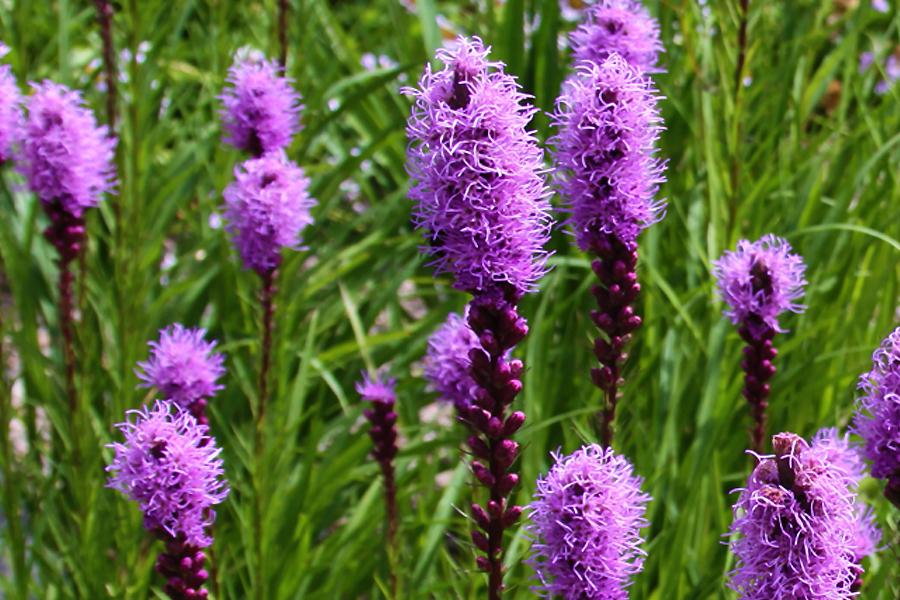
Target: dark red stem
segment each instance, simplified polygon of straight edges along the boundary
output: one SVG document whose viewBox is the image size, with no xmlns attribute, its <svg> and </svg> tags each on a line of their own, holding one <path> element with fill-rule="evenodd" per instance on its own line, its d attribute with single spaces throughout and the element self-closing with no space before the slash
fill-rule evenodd
<svg viewBox="0 0 900 600">
<path fill-rule="evenodd" d="M 734 113 L 737 120 L 737 128 L 734 154 L 731 166 L 731 184 L 732 198 L 729 208 L 729 233 L 734 226 L 738 207 L 738 190 L 740 170 L 740 155 L 739 148 L 742 135 L 742 121 L 740 115 L 742 78 L 746 57 L 748 5 L 750 0 L 740 0 L 741 12 L 741 17 L 738 34 L 738 55 L 735 73 L 734 106 Z"/>
<path fill-rule="evenodd" d="M 206 555 L 197 546 L 185 543 L 183 533 L 176 538 L 161 530 L 155 530 L 156 535 L 165 542 L 166 551 L 157 555 L 155 571 L 168 580 L 162 591 L 174 600 L 205 600 L 208 596 L 208 591 L 202 587 L 209 577 L 209 573 L 203 568 L 206 561 Z"/>
<path fill-rule="evenodd" d="M 770 389 L 768 382 L 777 370 L 772 361 L 778 353 L 771 343 L 776 332 L 758 317 L 752 314 L 738 331 L 740 336 L 747 344 L 743 349 L 745 360 L 740 364 L 744 372 L 745 387 L 742 393 L 749 403 L 754 424 L 750 429 L 751 449 L 758 453 L 763 453 L 767 418 L 766 411 Z"/>
<path fill-rule="evenodd" d="M 257 421 L 259 429 L 264 421 L 268 391 L 268 373 L 270 366 L 273 320 L 275 307 L 273 303 L 274 296 L 277 291 L 275 280 L 278 272 L 274 268 L 260 274 L 262 281 L 260 293 L 260 301 L 262 309 L 262 337 L 261 362 L 259 380 L 259 395 Z"/>
<path fill-rule="evenodd" d="M 115 136 L 116 112 L 117 82 L 111 26 L 114 10 L 109 0 L 95 0 L 94 2 L 97 13 L 97 18 L 100 29 L 100 33 L 103 45 L 103 58 L 107 84 L 107 120 L 110 136 Z"/>
<path fill-rule="evenodd" d="M 279 39 L 280 55 L 279 57 L 281 66 L 286 68 L 287 50 L 287 22 L 288 0 L 279 0 L 279 29 L 278 33 Z"/>
<path fill-rule="evenodd" d="M 364 411 L 365 418 L 373 425 L 368 432 L 374 444 L 372 456 L 379 464 L 383 476 L 384 484 L 387 525 L 387 530 L 386 534 L 388 547 L 392 557 L 391 582 L 392 596 L 396 596 L 396 575 L 393 562 L 398 556 L 397 539 L 398 522 L 396 504 L 395 469 L 393 461 L 398 451 L 396 426 L 397 414 L 395 410 L 395 397 L 392 395 L 372 400 L 372 408 Z"/>
<path fill-rule="evenodd" d="M 502 551 L 503 532 L 517 521 L 522 511 L 521 507 L 508 505 L 508 497 L 518 482 L 518 475 L 509 471 L 518 454 L 519 445 L 511 439 L 525 421 L 525 414 L 518 410 L 507 416 L 505 412 L 521 390 L 522 361 L 508 358 L 508 354 L 527 334 L 528 328 L 524 319 L 517 314 L 516 305 L 521 295 L 513 289 L 506 290 L 480 293 L 471 301 L 468 322 L 470 327 L 479 337 L 481 347 L 469 350 L 470 373 L 479 388 L 468 419 L 474 432 L 467 442 L 475 458 L 471 464 L 474 475 L 480 484 L 489 490 L 489 501 L 485 507 L 475 504 L 471 506 L 472 517 L 478 528 L 471 532 L 472 542 L 486 555 L 477 557 L 478 567 L 489 575 L 489 600 L 499 600 L 503 589 Z"/>
<path fill-rule="evenodd" d="M 599 308 L 590 312 L 592 322 L 606 335 L 595 339 L 593 351 L 601 366 L 591 368 L 592 383 L 604 392 L 604 409 L 598 413 L 600 424 L 600 443 L 606 449 L 612 444 L 619 389 L 622 383 L 621 368 L 628 355 L 623 351 L 631 339 L 631 333 L 641 325 L 641 318 L 635 314 L 632 306 L 640 291 L 636 271 L 638 256 L 636 242 L 622 242 L 616 235 L 598 233 L 589 248 L 598 258 L 592 262 L 592 268 L 602 285 L 592 285 L 591 290 Z"/>
</svg>

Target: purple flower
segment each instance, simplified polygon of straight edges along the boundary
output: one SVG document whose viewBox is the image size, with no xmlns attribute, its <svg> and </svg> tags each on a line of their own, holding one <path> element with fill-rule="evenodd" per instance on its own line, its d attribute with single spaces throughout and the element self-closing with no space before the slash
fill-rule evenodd
<svg viewBox="0 0 900 600">
<path fill-rule="evenodd" d="M 558 173 L 562 176 L 561 194 L 573 213 L 569 221 L 573 227 L 579 247 L 586 251 L 601 232 L 614 235 L 626 244 L 635 240 L 642 229 L 662 219 L 665 202 L 653 200 L 659 184 L 664 181 L 664 163 L 653 156 L 655 143 L 662 128 L 653 83 L 616 54 L 598 64 L 587 64 L 580 69 L 581 76 L 570 80 L 567 91 L 559 98 L 557 111 L 553 116 L 560 133 L 553 138 Z"/>
<path fill-rule="evenodd" d="M 440 49 L 436 55 L 446 67 L 434 73 L 428 65 L 417 89 L 405 87 L 404 92 L 415 97 L 415 105 L 406 130 L 411 143 L 408 150 L 408 170 L 412 179 L 408 197 L 417 203 L 413 216 L 418 227 L 424 228 L 430 246 L 422 250 L 431 256 L 437 273 L 454 273 L 456 289 L 473 293 L 507 283 L 519 293 L 536 290 L 535 282 L 546 272 L 544 243 L 549 239 L 550 221 L 548 195 L 543 176 L 542 151 L 526 128 L 536 109 L 523 104 L 527 97 L 520 93 L 515 79 L 502 71 L 502 63 L 487 61 L 488 51 L 480 39 L 460 37 L 455 50 Z"/>
<path fill-rule="evenodd" d="M 532 523 L 526 528 L 536 538 L 532 548 L 536 554 L 527 561 L 535 568 L 542 584 L 531 589 L 539 594 L 567 599 L 626 599 L 630 576 L 640 571 L 645 554 L 639 545 L 643 542 L 639 530 L 649 524 L 644 517 L 646 503 L 652 498 L 640 490 L 642 479 L 634 475 L 632 465 L 624 457 L 593 443 L 566 457 L 554 452 L 555 463 L 547 477 L 537 480 L 537 490 L 529 509 Z"/>
<path fill-rule="evenodd" d="M 424 361 L 424 379 L 429 382 L 432 389 L 440 394 L 441 399 L 453 403 L 459 414 L 466 415 L 478 388 L 469 371 L 470 364 L 469 351 L 481 347 L 478 337 L 467 324 L 469 310 L 467 306 L 463 317 L 451 312 L 444 324 L 429 337 L 428 347 Z"/>
<path fill-rule="evenodd" d="M 730 545 L 738 560 L 729 586 L 747 600 L 830 600 L 849 599 L 854 595 L 852 588 L 861 570 L 855 560 L 861 546 L 855 541 L 860 531 L 860 519 L 855 501 L 855 483 L 842 466 L 833 462 L 834 448 L 821 442 L 811 447 L 796 434 L 782 433 L 773 437 L 774 457 L 762 457 L 734 508 L 735 518 L 730 533 L 741 536 Z"/>
<path fill-rule="evenodd" d="M 217 341 L 207 342 L 204 338 L 207 330 L 198 328 L 186 329 L 180 324 L 176 323 L 165 329 L 160 330 L 160 338 L 158 342 L 150 340 L 151 353 L 147 362 L 137 362 L 142 371 L 135 369 L 136 375 L 145 382 L 137 386 L 147 388 L 155 386 L 165 399 L 170 400 L 182 409 L 188 409 L 192 403 L 200 399 L 214 396 L 216 391 L 224 388 L 215 381 L 225 374 L 226 370 L 223 365 L 225 355 L 213 352 Z"/>
<path fill-rule="evenodd" d="M 303 107 L 299 104 L 301 96 L 289 85 L 293 80 L 277 75 L 284 69 L 275 62 L 262 57 L 251 56 L 237 61 L 229 70 L 227 80 L 233 87 L 226 87 L 218 98 L 222 101 L 221 117 L 227 135 L 222 141 L 242 150 L 249 150 L 256 158 L 267 152 L 289 146 L 292 138 L 300 129 L 299 114 Z"/>
<path fill-rule="evenodd" d="M 19 141 L 23 120 L 21 106 L 21 96 L 10 65 L 1 65 L 0 70 L 0 166 L 14 156 L 14 145 Z M 0 59 L 9 52 L 9 48 L 0 41 Z"/>
<path fill-rule="evenodd" d="M 281 263 L 280 251 L 282 247 L 299 250 L 301 241 L 300 234 L 305 226 L 313 222 L 309 209 L 317 203 L 308 195 L 309 180 L 302 169 L 288 160 L 283 151 L 278 150 L 235 166 L 235 180 L 224 190 L 226 231 L 233 233 L 233 245 L 238 251 L 246 268 L 253 269 L 261 275 L 274 270 Z"/>
<path fill-rule="evenodd" d="M 377 376 L 373 380 L 367 372 L 362 372 L 362 381 L 356 383 L 355 388 L 364 401 L 393 406 L 396 398 L 395 394 L 396 378 L 383 379 Z"/>
<path fill-rule="evenodd" d="M 751 316 L 773 330 L 781 332 L 777 317 L 785 311 L 803 312 L 806 307 L 793 302 L 803 295 L 802 286 L 808 283 L 802 278 L 806 268 L 801 257 L 790 252 L 792 248 L 786 240 L 767 234 L 758 241 L 752 243 L 747 240 L 739 240 L 736 252 L 726 251 L 718 261 L 713 261 L 713 272 L 717 279 L 718 295 L 730 308 L 722 312 L 731 319 L 733 324 L 747 323 Z"/>
<path fill-rule="evenodd" d="M 864 73 L 873 63 L 875 59 L 873 53 L 869 52 L 865 52 L 860 56 L 858 70 L 860 74 Z"/>
<path fill-rule="evenodd" d="M 79 91 L 72 91 L 62 85 L 47 80 L 40 84 L 31 83 L 35 92 L 26 102 L 28 112 L 16 169 L 26 177 L 31 189 L 46 206 L 57 201 L 64 210 L 76 218 L 80 217 L 85 209 L 96 206 L 105 192 L 112 192 L 115 177 L 114 158 L 115 139 L 108 137 L 108 127 L 98 126 L 92 111 L 83 107 L 84 102 Z"/>
<path fill-rule="evenodd" d="M 209 546 L 212 540 L 204 534 L 204 528 L 213 522 L 215 514 L 211 507 L 222 502 L 228 493 L 227 483 L 220 478 L 224 473 L 215 440 L 209 437 L 207 427 L 198 424 L 192 416 L 166 401 L 157 401 L 153 409 L 134 410 L 127 413 L 136 417 L 133 423 L 129 420 L 116 426 L 125 434 L 125 443 L 108 444 L 116 451 L 113 463 L 105 469 L 112 474 L 107 485 L 126 494 L 128 498 L 137 502 L 144 515 L 144 527 L 151 531 L 160 529 L 173 538 L 183 535 L 186 542 L 199 547 Z"/>
<path fill-rule="evenodd" d="M 666 71 L 657 65 L 659 52 L 665 51 L 659 38 L 660 32 L 658 22 L 650 16 L 646 8 L 637 0 L 603 0 L 587 9 L 586 21 L 570 34 L 574 65 L 578 67 L 588 62 L 601 65 L 611 54 L 619 54 L 630 65 L 642 73 L 658 73 Z"/>
<path fill-rule="evenodd" d="M 879 12 L 885 13 L 890 10 L 890 6 L 887 0 L 872 0 L 871 5 L 873 9 Z"/>
<path fill-rule="evenodd" d="M 879 479 L 895 478 L 900 476 L 900 328 L 898 326 L 872 355 L 873 366 L 871 371 L 861 376 L 858 388 L 866 394 L 859 399 L 853 423 L 853 431 L 863 438 L 863 450 L 865 458 L 872 462 L 871 468 L 872 476 Z"/>
</svg>

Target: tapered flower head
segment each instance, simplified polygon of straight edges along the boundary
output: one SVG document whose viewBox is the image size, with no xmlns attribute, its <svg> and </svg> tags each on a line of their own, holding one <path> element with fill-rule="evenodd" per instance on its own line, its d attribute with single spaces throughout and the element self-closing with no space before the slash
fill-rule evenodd
<svg viewBox="0 0 900 600">
<path fill-rule="evenodd" d="M 396 399 L 395 391 L 396 383 L 396 378 L 385 378 L 377 376 L 373 378 L 366 372 L 362 372 L 362 381 L 358 381 L 355 386 L 357 391 L 361 396 L 363 400 L 378 404 L 389 405 L 393 405 Z"/>
<path fill-rule="evenodd" d="M 473 400 L 478 387 L 469 373 L 470 360 L 468 354 L 471 349 L 481 347 L 478 337 L 468 325 L 468 305 L 463 316 L 451 312 L 444 324 L 429 337 L 428 347 L 424 361 L 424 379 L 429 382 L 432 389 L 440 394 L 442 400 L 453 403 L 459 413 L 466 414 Z"/>
<path fill-rule="evenodd" d="M 413 220 L 424 229 L 429 246 L 422 250 L 431 256 L 438 273 L 452 273 L 456 276 L 455 288 L 475 293 L 505 284 L 522 293 L 536 289 L 535 282 L 546 272 L 544 243 L 548 240 L 550 223 L 548 195 L 542 174 L 542 151 L 526 127 L 536 109 L 524 105 L 526 97 L 520 93 L 515 79 L 503 72 L 501 63 L 487 61 L 488 51 L 478 38 L 459 37 L 456 50 L 439 49 L 437 57 L 445 64 L 444 69 L 433 73 L 428 65 L 418 87 L 403 90 L 416 100 L 407 128 L 409 140 L 408 169 L 412 180 L 408 197 L 417 203 Z"/>
<path fill-rule="evenodd" d="M 641 570 L 645 553 L 641 550 L 640 529 L 648 525 L 644 515 L 649 496 L 640 491 L 642 480 L 635 476 L 629 460 L 593 443 L 568 456 L 554 454 L 555 463 L 547 477 L 538 480 L 535 498 L 529 506 L 531 523 L 527 530 L 536 538 L 532 548 L 536 554 L 529 560 L 543 583 L 531 589 L 540 594 L 568 599 L 592 599 L 617 600 L 626 599 L 630 576 Z"/>
<path fill-rule="evenodd" d="M 650 16 L 646 8 L 637 0 L 602 0 L 586 10 L 586 21 L 570 34 L 571 44 L 573 48 L 573 63 L 577 67 L 587 62 L 600 64 L 614 53 L 618 54 L 633 67 L 642 73 L 664 73 L 664 69 L 658 66 L 658 53 L 665 51 L 659 38 L 660 32 L 658 22 Z"/>
<path fill-rule="evenodd" d="M 228 185 L 224 192 L 226 231 L 233 233 L 233 245 L 238 251 L 246 268 L 252 269 L 261 275 L 277 268 L 281 259 L 281 248 L 300 249 L 302 229 L 313 222 L 309 209 L 317 203 L 308 194 L 309 181 L 300 167 L 288 160 L 283 151 L 279 150 L 237 165 L 234 172 L 236 181 Z"/>
<path fill-rule="evenodd" d="M 659 184 L 666 180 L 662 174 L 666 164 L 653 156 L 661 127 L 657 101 L 651 81 L 616 54 L 598 64 L 588 64 L 580 69 L 580 76 L 570 81 L 564 94 L 559 98 L 554 121 L 560 132 L 553 139 L 558 172 L 561 177 L 561 192 L 572 213 L 570 220 L 579 247 L 586 251 L 601 233 L 612 234 L 625 244 L 633 242 L 642 229 L 662 219 L 665 202 L 653 200 Z"/>
<path fill-rule="evenodd" d="M 222 140 L 238 149 L 249 151 L 257 157 L 267 152 L 287 147 L 291 142 L 292 137 L 300 131 L 299 114 L 303 108 L 300 104 L 300 95 L 289 85 L 293 80 L 280 76 L 279 72 L 284 69 L 275 62 L 253 54 L 243 58 L 239 58 L 229 70 L 227 81 L 233 85 L 225 88 L 219 98 L 222 102 L 221 117 L 227 136 Z"/>
<path fill-rule="evenodd" d="M 729 305 L 724 314 L 731 318 L 733 324 L 762 324 L 777 331 L 784 331 L 778 325 L 778 316 L 786 311 L 803 312 L 806 307 L 795 303 L 803 294 L 802 286 L 807 283 L 803 278 L 806 267 L 799 255 L 791 253 L 791 245 L 785 240 L 768 233 L 756 242 L 739 240 L 736 252 L 728 251 L 717 261 L 713 261 L 713 272 L 717 279 L 719 297 Z"/>
<path fill-rule="evenodd" d="M 216 345 L 216 341 L 207 342 L 204 338 L 207 330 L 198 328 L 186 329 L 178 323 L 160 331 L 159 341 L 148 342 L 151 352 L 148 361 L 137 364 L 144 372 L 134 369 L 137 376 L 144 381 L 139 387 L 155 387 L 164 398 L 171 401 L 181 408 L 186 409 L 197 400 L 214 396 L 216 391 L 225 387 L 216 384 L 216 380 L 225 374 L 224 355 L 213 351 Z"/>
<path fill-rule="evenodd" d="M 17 170 L 25 176 L 31 189 L 44 204 L 59 202 L 62 209 L 75 217 L 80 217 L 85 209 L 96 206 L 106 192 L 112 192 L 115 173 L 113 161 L 116 141 L 108 136 L 107 126 L 98 126 L 92 111 L 85 107 L 80 92 L 70 90 L 66 87 L 48 80 L 40 84 L 32 84 L 35 93 L 26 100 L 28 113 L 17 159 Z"/>
<path fill-rule="evenodd" d="M 873 354 L 873 365 L 871 371 L 861 376 L 858 387 L 866 394 L 858 400 L 857 411 L 854 418 L 853 430 L 864 439 L 863 451 L 865 458 L 872 462 L 871 469 L 873 477 L 881 479 L 900 479 L 900 327 L 897 327 Z"/>
<path fill-rule="evenodd" d="M 14 156 L 14 147 L 21 135 L 21 129 L 23 121 L 21 105 L 21 95 L 10 65 L 1 65 L 0 70 L 0 166 Z M 9 52 L 9 48 L 0 41 L 0 59 Z"/>
<path fill-rule="evenodd" d="M 857 537 L 860 533 L 860 517 L 855 499 L 855 482 L 841 465 L 834 462 L 834 447 L 820 442 L 811 447 L 800 437 L 788 432 L 773 437 L 775 456 L 761 458 L 734 508 L 736 517 L 730 531 L 740 537 L 730 545 L 738 560 L 729 586 L 747 600 L 830 600 L 849 599 L 854 595 L 852 588 L 861 570 L 857 563 L 857 554 L 863 551 Z"/>
<path fill-rule="evenodd" d="M 158 401 L 152 409 L 128 411 L 134 418 L 116 426 L 125 434 L 125 442 L 109 444 L 116 451 L 113 463 L 105 469 L 112 474 L 107 485 L 126 494 L 128 498 L 137 502 L 144 515 L 144 527 L 151 531 L 161 530 L 174 538 L 183 533 L 186 542 L 203 548 L 213 541 L 204 533 L 204 528 L 213 522 L 215 514 L 211 507 L 222 502 L 229 492 L 226 483 L 221 477 L 224 473 L 220 452 L 205 426 L 199 425 L 191 415 L 166 401 Z"/>
</svg>

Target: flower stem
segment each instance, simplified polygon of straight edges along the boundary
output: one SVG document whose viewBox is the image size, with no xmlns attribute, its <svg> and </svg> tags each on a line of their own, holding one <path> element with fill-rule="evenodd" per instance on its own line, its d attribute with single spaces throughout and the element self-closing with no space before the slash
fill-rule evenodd
<svg viewBox="0 0 900 600">
<path fill-rule="evenodd" d="M 767 383 L 777 370 L 771 362 L 779 352 L 771 345 L 775 334 L 774 329 L 764 324 L 761 319 L 752 315 L 738 331 L 740 336 L 747 344 L 743 350 L 745 359 L 740 365 L 745 373 L 745 386 L 742 393 L 749 403 L 754 424 L 750 430 L 751 449 L 759 454 L 763 452 L 767 419 L 766 411 L 770 389 Z"/>
<path fill-rule="evenodd" d="M 616 235 L 600 233 L 591 244 L 590 250 L 599 257 L 592 262 L 592 268 L 602 285 L 592 285 L 591 290 L 599 309 L 590 311 L 592 322 L 606 335 L 606 339 L 599 337 L 595 339 L 593 351 L 601 367 L 592 367 L 591 372 L 592 383 L 604 393 L 604 409 L 598 413 L 600 424 L 600 442 L 603 448 L 611 447 L 614 432 L 613 425 L 615 419 L 619 390 L 623 380 L 620 375 L 622 365 L 628 356 L 624 351 L 631 339 L 631 333 L 641 325 L 641 318 L 635 314 L 632 305 L 640 291 L 640 286 L 637 282 L 636 267 L 638 256 L 636 242 L 622 242 Z"/>
<path fill-rule="evenodd" d="M 280 65 L 284 68 L 286 68 L 287 51 L 287 22 L 288 0 L 279 0 L 279 11 L 278 32 L 280 53 L 279 56 Z"/>
<path fill-rule="evenodd" d="M 503 532 L 518 520 L 522 509 L 517 506 L 508 506 L 508 497 L 518 482 L 518 474 L 508 472 L 518 453 L 518 444 L 510 439 L 525 421 L 525 415 L 519 410 L 506 417 L 506 410 L 521 390 L 522 361 L 516 359 L 508 360 L 508 352 L 525 337 L 528 330 L 525 320 L 518 316 L 516 306 L 519 296 L 515 291 L 505 290 L 503 294 L 494 292 L 479 294 L 470 304 L 468 324 L 479 337 L 481 347 L 469 350 L 470 374 L 479 387 L 474 404 L 469 413 L 469 421 L 475 433 L 467 441 L 475 457 L 487 462 L 487 466 L 477 460 L 472 461 L 472 469 L 478 481 L 489 490 L 489 500 L 486 509 L 476 504 L 471 506 L 472 518 L 480 529 L 471 531 L 473 543 L 487 556 L 478 556 L 478 567 L 489 575 L 489 600 L 499 600 L 503 589 L 502 546 Z"/>
<path fill-rule="evenodd" d="M 729 220 L 727 232 L 731 232 L 735 223 L 738 205 L 738 192 L 740 169 L 740 153 L 739 149 L 743 126 L 740 114 L 741 110 L 742 88 L 742 79 L 746 57 L 748 9 L 749 0 L 740 0 L 740 11 L 741 17 L 738 34 L 738 54 L 734 80 L 734 117 L 736 121 L 734 147 L 730 175 L 732 199 L 729 208 Z"/>
</svg>

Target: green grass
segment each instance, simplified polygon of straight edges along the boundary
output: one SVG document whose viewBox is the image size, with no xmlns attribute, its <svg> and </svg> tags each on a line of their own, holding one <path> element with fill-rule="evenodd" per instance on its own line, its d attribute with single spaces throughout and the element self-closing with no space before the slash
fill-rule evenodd
<svg viewBox="0 0 900 600">
<path fill-rule="evenodd" d="M 226 386 L 210 407 L 213 432 L 222 447 L 232 494 L 218 512 L 213 557 L 217 598 L 326 599 L 381 598 L 389 586 L 380 484 L 353 384 L 362 369 L 388 364 L 397 377 L 403 445 L 398 462 L 402 598 L 484 598 L 487 580 L 476 572 L 464 512 L 474 494 L 471 479 L 460 463 L 462 428 L 420 420 L 420 409 L 435 401 L 418 375 L 427 337 L 450 310 L 460 311 L 467 299 L 424 267 L 409 220 L 404 127 L 411 103 L 397 91 L 399 73 L 414 83 L 441 40 L 442 14 L 460 31 L 481 34 L 544 110 L 551 110 L 568 62 L 556 39 L 569 28 L 555 0 L 509 0 L 497 4 L 417 0 L 417 15 L 396 1 L 291 1 L 289 70 L 304 98 L 306 127 L 287 153 L 312 176 L 316 223 L 305 231 L 307 250 L 287 253 L 280 272 L 272 387 L 264 459 L 256 471 L 251 450 L 259 341 L 257 278 L 240 268 L 225 233 L 209 223 L 240 154 L 221 145 L 216 98 L 235 49 L 249 44 L 276 56 L 275 1 L 121 0 L 113 23 L 117 51 L 150 42 L 145 62 L 122 62 L 119 192 L 91 214 L 77 334 L 80 419 L 73 424 L 64 400 L 52 248 L 39 235 L 46 223 L 38 204 L 6 165 L 0 203 L 0 252 L 4 274 L 3 351 L 8 364 L 0 407 L 1 594 L 13 599 L 162 598 L 152 566 L 160 546 L 145 535 L 137 507 L 103 484 L 123 411 L 151 401 L 132 372 L 158 330 L 172 322 L 206 327 L 228 355 Z M 857 376 L 868 369 L 871 352 L 900 321 L 900 87 L 877 97 L 878 65 L 859 75 L 858 55 L 873 48 L 885 56 L 898 42 L 898 16 L 871 11 L 868 0 L 843 15 L 821 0 L 751 1 L 746 72 L 753 80 L 734 97 L 738 1 L 647 1 L 662 27 L 667 73 L 656 77 L 666 126 L 659 153 L 669 161 L 666 218 L 640 238 L 643 328 L 635 335 L 614 448 L 632 459 L 651 496 L 646 564 L 630 591 L 633 600 L 735 598 L 725 586 L 733 561 L 724 543 L 736 494 L 749 473 L 746 406 L 741 397 L 740 341 L 714 297 L 710 263 L 742 237 L 755 239 L 769 231 L 788 238 L 808 264 L 807 312 L 783 318 L 769 429 L 811 436 L 820 426 L 845 426 L 852 412 Z M 516 351 L 528 368 L 524 381 L 520 503 L 525 504 L 557 447 L 569 452 L 593 438 L 592 419 L 601 397 L 586 375 L 593 363 L 589 261 L 560 229 L 552 240 L 554 269 L 521 307 L 532 331 Z M 105 96 L 96 89 L 101 51 L 93 4 L 85 0 L 0 2 L 0 37 L 14 50 L 6 59 L 21 82 L 51 78 L 79 88 L 102 117 Z M 899 574 L 893 550 L 885 549 L 867 561 L 863 598 L 895 598 Z M 506 547 L 508 598 L 529 598 L 528 542 L 515 529 Z M 875 481 L 865 480 L 861 494 L 876 507 L 887 543 L 897 538 L 896 517 Z M 258 494 L 264 518 L 261 569 L 252 551 L 252 505 Z M 400 67 L 368 73 L 359 62 L 365 52 L 389 55 Z M 25 431 L 26 451 L 9 444 L 9 429 Z M 548 118 L 539 115 L 533 124 L 543 140 L 550 134 Z M 347 200 L 347 180 L 359 186 L 358 199 Z M 837 102 L 825 92 L 840 84 Z M 175 263 L 162 272 L 164 255 Z"/>
</svg>

